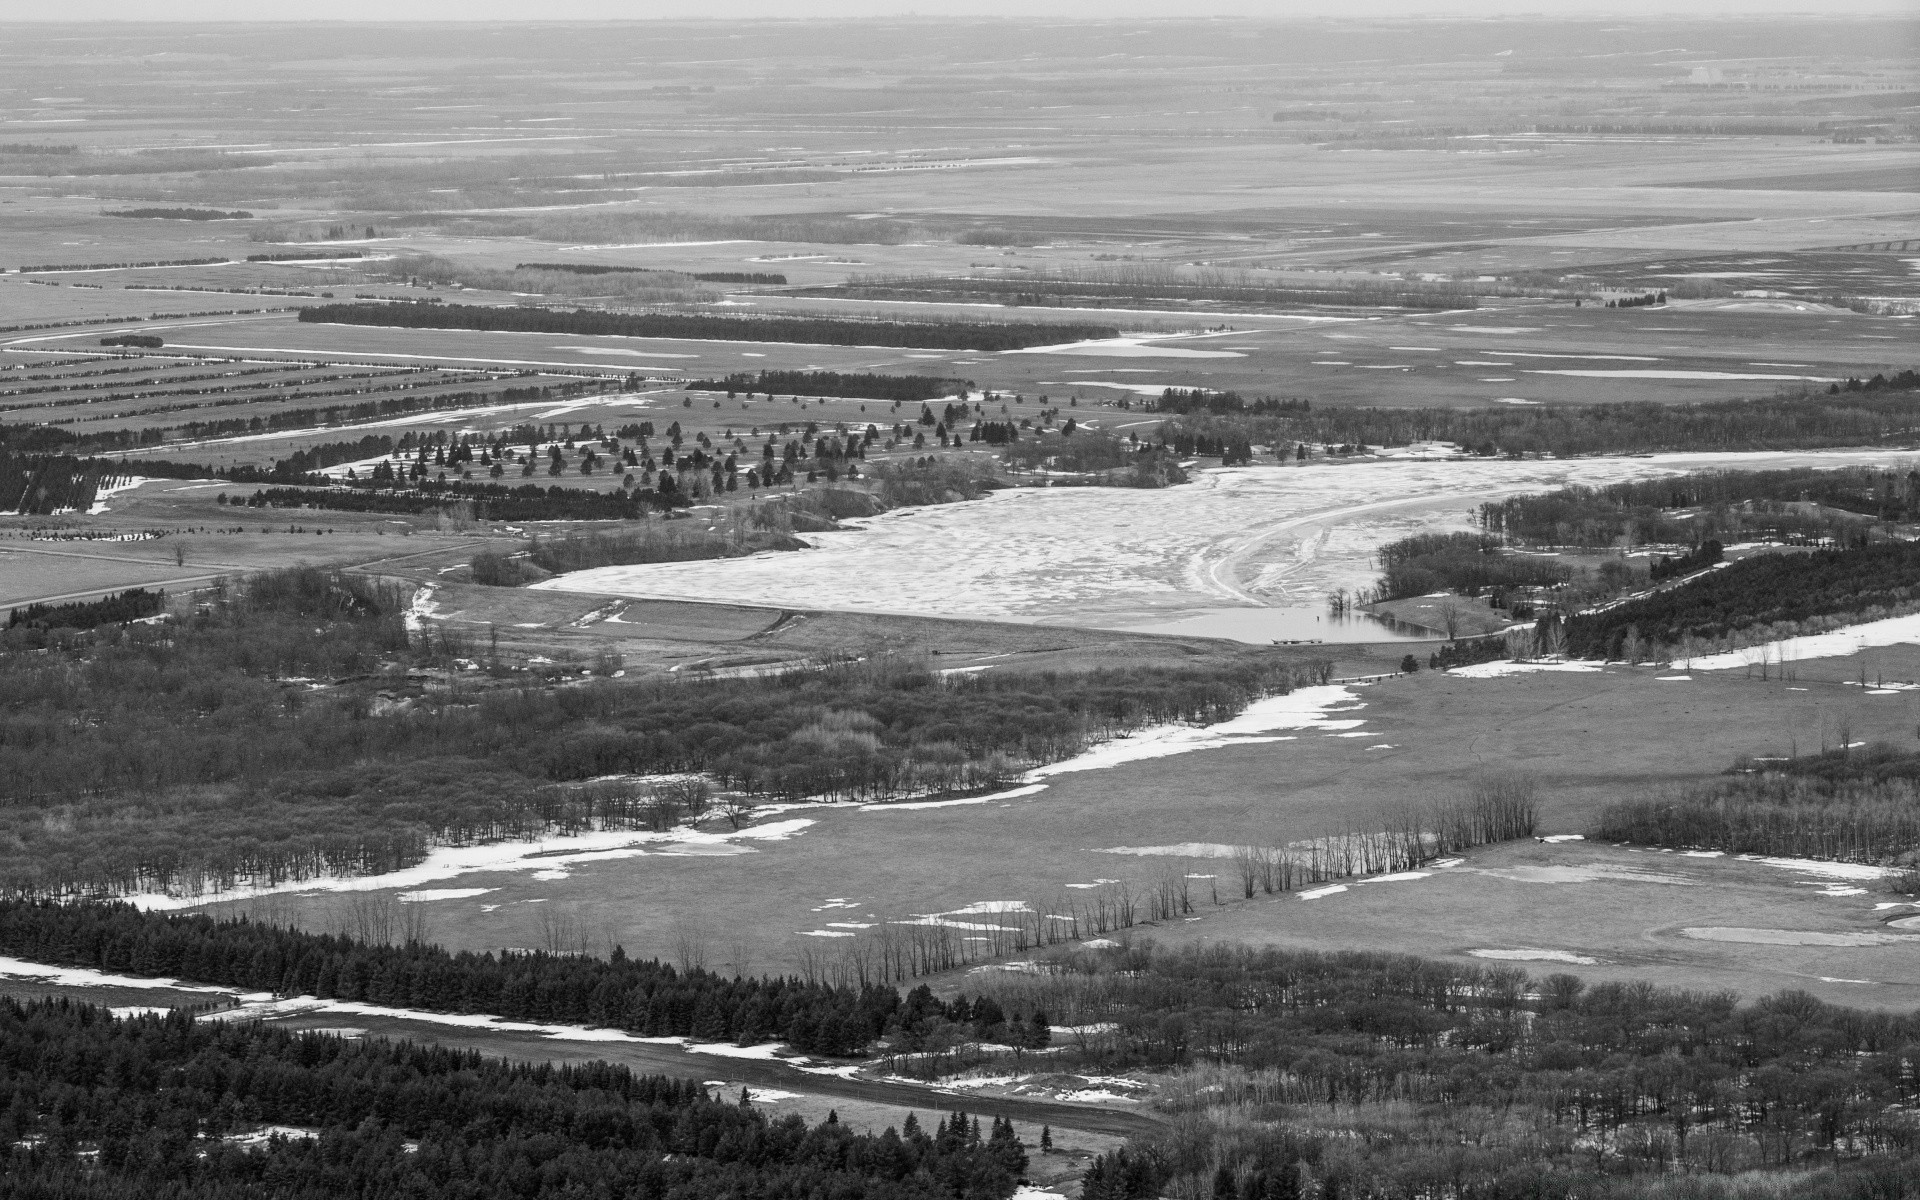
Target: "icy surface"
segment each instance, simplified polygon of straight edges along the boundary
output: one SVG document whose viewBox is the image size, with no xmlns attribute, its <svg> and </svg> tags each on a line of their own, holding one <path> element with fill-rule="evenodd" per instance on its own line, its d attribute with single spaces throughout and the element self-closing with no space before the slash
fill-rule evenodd
<svg viewBox="0 0 1920 1200">
<path fill-rule="evenodd" d="M 1425 529 L 1467 529 L 1472 512 L 1485 500 L 1575 484 L 1595 485 L 1709 469 L 1920 463 L 1912 452 L 1837 451 L 1766 454 L 1687 454 L 1559 460 L 1432 459 L 1411 457 L 1281 468 L 1268 466 L 1202 470 L 1190 484 L 1164 489 L 1024 488 L 1001 491 L 977 501 L 888 512 L 857 529 L 807 535 L 810 553 L 601 568 L 567 574 L 533 585 L 538 588 L 783 606 L 799 594 L 821 608 L 1021 620 L 1120 629 L 1232 608 L 1315 606 L 1321 612 L 1329 591 L 1367 586 L 1376 574 L 1372 553 L 1380 543 Z"/>
</svg>

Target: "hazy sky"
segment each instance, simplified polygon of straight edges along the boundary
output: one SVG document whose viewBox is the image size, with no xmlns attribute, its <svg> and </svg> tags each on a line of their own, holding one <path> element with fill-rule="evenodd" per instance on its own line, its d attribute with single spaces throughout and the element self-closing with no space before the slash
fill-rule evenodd
<svg viewBox="0 0 1920 1200">
<path fill-rule="evenodd" d="M 0 0 L 0 22 L 30 20 L 243 20 L 531 20 L 683 18 L 921 16 L 1098 17 L 1191 17 L 1221 15 L 1271 18 L 1374 15 L 1482 16 L 1504 14 L 1543 16 L 1606 14 L 1657 16 L 1759 14 L 1920 13 L 1920 0 L 321 0 L 115 0 Z"/>
</svg>

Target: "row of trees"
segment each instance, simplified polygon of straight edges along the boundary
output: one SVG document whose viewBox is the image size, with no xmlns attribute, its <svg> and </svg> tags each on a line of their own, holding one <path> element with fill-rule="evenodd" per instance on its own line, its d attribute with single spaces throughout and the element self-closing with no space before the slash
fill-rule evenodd
<svg viewBox="0 0 1920 1200">
<path fill-rule="evenodd" d="M 468 1052 L 403 1042 L 294 1032 L 255 1023 L 196 1021 L 187 1012 L 116 1018 L 104 1010 L 59 999 L 26 1004 L 0 999 L 0 1158 L 10 1195 L 41 1200 L 223 1200 L 271 1196 L 284 1200 L 400 1195 L 429 1200 L 514 1200 L 603 1195 L 715 1200 L 743 1196 L 831 1197 L 835 1200 L 1006 1200 L 1027 1157 L 1010 1124 L 997 1120 L 984 1138 L 978 1120 L 957 1113 L 927 1134 L 913 1117 L 879 1135 L 853 1133 L 833 1116 L 811 1129 L 797 1114 L 774 1120 L 753 1107 L 747 1092 L 732 1102 L 689 1080 L 640 1076 L 602 1062 L 563 1067 L 514 1065 Z"/>
<path fill-rule="evenodd" d="M 1161 437 L 1168 442 L 1221 444 L 1236 440 L 1275 446 L 1291 443 L 1392 446 L 1431 441 L 1451 442 L 1479 454 L 1549 454 L 1558 456 L 1685 451 L 1787 450 L 1881 444 L 1920 431 L 1907 391 L 1892 386 L 1842 393 L 1841 401 L 1819 392 L 1785 393 L 1769 398 L 1673 405 L 1618 403 L 1527 408 L 1508 406 L 1480 408 L 1323 408 L 1303 413 L 1248 416 L 1191 414 L 1163 423 Z"/>
<path fill-rule="evenodd" d="M 682 313 L 621 314 L 596 310 L 397 303 L 353 303 L 309 306 L 300 310 L 299 321 L 399 327 L 532 332 L 592 336 L 617 336 L 998 351 L 1118 336 L 1114 327 L 1076 323 L 919 323 L 804 317 L 738 317 Z"/>
<path fill-rule="evenodd" d="M 1048 275 L 1025 272 L 1017 276 L 856 276 L 848 283 L 820 291 L 868 299 L 979 300 L 1030 306 L 1105 306 L 1116 300 L 1201 302 L 1219 304 L 1391 307 L 1422 309 L 1470 309 L 1478 306 L 1476 291 L 1470 284 L 1392 279 L 1342 281 L 1315 288 L 1280 282 L 1252 273 L 1217 269 L 1195 273 L 1152 268 L 1108 269 L 1087 267 Z"/>
<path fill-rule="evenodd" d="M 1920 789 L 1912 778 L 1832 778 L 1769 770 L 1685 788 L 1671 795 L 1634 798 L 1610 803 L 1595 820 L 1593 836 L 1611 841 L 1742 854 L 1775 855 L 1876 864 L 1906 862 L 1920 844 Z M 1845 751 L 1834 751 L 1828 757 L 1843 758 Z"/>
<path fill-rule="evenodd" d="M 762 370 L 757 373 L 735 373 L 720 379 L 688 380 L 687 390 L 725 391 L 731 399 L 739 393 L 777 395 L 848 397 L 907 403 L 921 402 L 950 394 L 969 385 L 966 381 L 943 377 L 793 370 Z"/>
<path fill-rule="evenodd" d="M 1482 504 L 1478 517 L 1483 528 L 1511 542 L 1540 546 L 1607 547 L 1652 544 L 1696 546 L 1709 539 L 1725 543 L 1769 536 L 1802 541 L 1821 538 L 1848 539 L 1872 522 L 1907 523 L 1920 518 L 1920 472 L 1896 472 L 1876 468 L 1850 467 L 1835 469 L 1797 468 L 1773 471 L 1711 471 L 1590 488 L 1573 487 Z"/>
</svg>

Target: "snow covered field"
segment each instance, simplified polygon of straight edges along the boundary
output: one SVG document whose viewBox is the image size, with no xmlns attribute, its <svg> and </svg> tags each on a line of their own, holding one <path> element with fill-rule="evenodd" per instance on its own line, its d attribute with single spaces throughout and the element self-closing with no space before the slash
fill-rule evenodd
<svg viewBox="0 0 1920 1200">
<path fill-rule="evenodd" d="M 1397 459 L 1293 468 L 1257 467 L 1206 470 L 1188 485 L 1157 491 L 1096 488 L 1015 489 L 974 502 L 890 512 L 856 529 L 807 536 L 814 550 L 723 560 L 599 568 L 555 577 L 534 587 L 646 597 L 1008 620 L 1235 637 L 1255 643 L 1282 637 L 1345 641 L 1380 640 L 1384 626 L 1371 622 L 1337 623 L 1325 615 L 1325 597 L 1336 589 L 1365 587 L 1374 579 L 1376 546 L 1422 530 L 1469 529 L 1472 512 L 1484 501 L 1573 484 L 1596 485 L 1691 471 L 1920 463 L 1920 454 L 1866 451 L 1831 452 L 1669 455 L 1540 461 Z"/>
</svg>

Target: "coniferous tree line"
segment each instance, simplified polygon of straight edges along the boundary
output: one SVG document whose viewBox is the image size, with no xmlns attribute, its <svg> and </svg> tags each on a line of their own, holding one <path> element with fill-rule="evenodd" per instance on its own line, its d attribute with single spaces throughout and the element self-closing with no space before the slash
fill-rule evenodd
<svg viewBox="0 0 1920 1200">
<path fill-rule="evenodd" d="M 105 1010 L 61 999 L 24 1003 L 0 999 L 0 1131 L 7 1194 L 33 1200 L 335 1200 L 339 1197 L 404 1195 L 429 1200 L 512 1200 L 603 1195 L 700 1200 L 755 1196 L 857 1200 L 1006 1200 L 1027 1160 L 1010 1124 L 995 1119 L 989 1137 L 963 1112 L 942 1119 L 930 1134 L 913 1118 L 878 1135 L 853 1133 L 833 1117 L 811 1129 L 797 1114 L 773 1119 L 752 1106 L 750 1096 L 717 1097 L 693 1081 L 641 1075 L 607 1064 L 518 1066 L 467 1051 L 192 1018 L 187 1012 L 117 1018 Z"/>
<path fill-rule="evenodd" d="M 802 317 L 739 317 L 678 313 L 625 314 L 583 309 L 567 310 L 439 304 L 352 303 L 302 307 L 300 321 L 400 327 L 536 332 L 588 336 L 615 336 L 995 351 L 1114 337 L 1119 333 L 1114 327 L 1079 323 L 921 323 Z"/>
<path fill-rule="evenodd" d="M 1149 268 L 1145 271 L 1107 271 L 1104 279 L 1086 271 L 1054 278 L 1024 272 L 1019 276 L 856 277 L 848 283 L 801 292 L 868 299 L 969 300 L 988 298 L 998 303 L 1028 306 L 1102 307 L 1116 300 L 1333 306 L 1392 307 L 1423 309 L 1476 309 L 1478 301 L 1475 285 L 1394 279 L 1318 287 L 1276 282 L 1247 272 L 1214 271 L 1191 277 Z"/>
<path fill-rule="evenodd" d="M 1597 611 L 1573 614 L 1565 619 L 1566 653 L 1581 658 L 1656 660 L 1702 652 L 1732 637 L 1754 632 L 1770 638 L 1788 630 L 1799 632 L 1811 622 L 1842 623 L 1911 611 L 1920 601 L 1920 543 L 1889 542 L 1838 550 L 1752 555 L 1683 584 Z"/>
<path fill-rule="evenodd" d="M 1249 401 L 1235 392 L 1169 388 L 1149 406 L 1149 411 L 1162 412 L 1183 415 L 1201 413 L 1216 415 L 1240 414 L 1258 416 L 1286 413 L 1311 413 L 1311 402 L 1290 399 L 1284 401 L 1268 396 Z"/>
<path fill-rule="evenodd" d="M 1607 548 L 1623 542 L 1696 546 L 1711 538 L 1724 543 L 1768 535 L 1799 541 L 1824 537 L 1845 540 L 1864 531 L 1854 514 L 1877 522 L 1908 523 L 1920 518 L 1920 472 L 1896 472 L 1860 466 L 1835 469 L 1796 468 L 1777 471 L 1714 471 L 1589 488 L 1573 487 L 1485 503 L 1478 514 L 1483 528 L 1514 543 Z M 1839 516 L 1799 508 L 1808 502 L 1841 511 Z"/>
<path fill-rule="evenodd" d="M 725 391 L 730 399 L 739 393 L 749 394 L 845 397 L 916 403 L 952 394 L 966 386 L 967 381 L 932 376 L 859 374 L 828 371 L 762 370 L 757 373 L 735 373 L 720 379 L 688 380 L 687 390 Z"/>
<path fill-rule="evenodd" d="M 253 218 L 253 213 L 240 210 L 227 211 L 186 207 L 146 207 L 112 211 L 103 211 L 100 215 L 110 217 L 205 221 L 214 220 L 243 220 Z"/>
<path fill-rule="evenodd" d="M 878 800 L 990 786 L 1144 724 L 1225 720 L 1255 698 L 1326 680 L 1328 664 L 1113 668 L 1084 674 L 1012 673 L 943 678 L 916 661 L 887 660 L 751 679 L 582 681 L 564 688 L 512 684 L 513 671 L 478 691 L 430 692 L 406 679 L 406 667 L 430 657 L 488 660 L 488 651 L 433 626 L 409 637 L 406 590 L 361 576 L 298 569 L 252 577 L 156 624 L 104 625 L 92 630 L 20 628 L 0 635 L 0 876 L 13 891 L 217 889 L 247 878 L 269 881 L 392 870 L 419 861 L 433 844 L 651 825 L 645 780 L 605 788 L 581 786 L 598 776 L 697 773 L 748 798 Z"/>
<path fill-rule="evenodd" d="M 151 616 L 163 610 L 166 602 L 166 591 L 135 588 L 94 601 L 79 601 L 53 605 L 38 603 L 10 610 L 6 629 L 88 629 L 105 624 L 122 623 Z"/>
<path fill-rule="evenodd" d="M 1300 443 L 1318 446 L 1396 446 L 1427 441 L 1447 441 L 1478 455 L 1552 454 L 1558 456 L 1712 450 L 1785 450 L 1884 444 L 1913 437 L 1920 429 L 1908 391 L 1920 386 L 1920 372 L 1908 370 L 1880 378 L 1880 386 L 1840 393 L 1842 400 L 1811 390 L 1765 398 L 1670 405 L 1630 402 L 1528 409 L 1509 406 L 1482 408 L 1319 408 L 1307 413 L 1248 416 L 1189 414 L 1163 424 L 1160 437 L 1169 444 L 1218 445 L 1240 440 L 1277 447 Z"/>
</svg>

